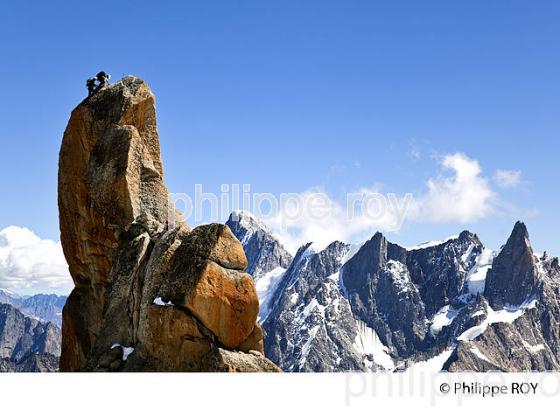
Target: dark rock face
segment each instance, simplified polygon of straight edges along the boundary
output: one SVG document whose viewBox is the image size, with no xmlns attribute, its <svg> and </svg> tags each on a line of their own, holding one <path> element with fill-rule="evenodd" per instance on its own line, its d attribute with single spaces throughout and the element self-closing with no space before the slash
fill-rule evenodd
<svg viewBox="0 0 560 410">
<path fill-rule="evenodd" d="M 284 248 L 280 242 L 275 238 L 272 235 L 264 225 L 247 212 L 234 212 L 230 216 L 226 224 L 241 243 L 247 257 L 248 263 L 247 272 L 257 279 L 263 275 L 277 268 L 282 268 L 287 269 L 293 258 Z"/>
<path fill-rule="evenodd" d="M 61 333 L 59 328 L 55 325 L 51 323 L 44 323 L 26 316 L 11 305 L 4 304 L 0 304 L 0 357 L 17 363 L 30 353 L 47 353 L 57 357 L 60 356 L 61 342 Z"/>
<path fill-rule="evenodd" d="M 406 266 L 401 262 L 390 258 L 395 255 L 404 255 L 399 248 L 389 243 L 379 232 L 359 250 L 342 268 L 342 284 L 348 296 L 354 315 L 366 323 L 375 330 L 385 345 L 393 347 L 399 355 L 407 355 L 416 349 L 421 345 L 427 329 L 425 307 L 417 288 L 412 283 L 411 278 Z"/>
<path fill-rule="evenodd" d="M 464 231 L 457 238 L 436 246 L 424 249 L 413 250 L 407 253 L 406 264 L 410 272 L 412 280 L 418 287 L 426 306 L 426 312 L 428 316 L 434 315 L 438 310 L 447 305 L 462 293 L 467 275 L 474 263 L 474 259 L 481 253 L 483 246 L 478 237 L 468 231 Z"/>
<path fill-rule="evenodd" d="M 474 258 L 482 249 L 482 245 L 475 235 L 465 232 L 457 238 L 438 245 L 417 249 L 409 250 L 388 242 L 379 232 L 359 250 L 342 268 L 343 285 L 355 315 L 375 330 L 384 344 L 393 349 L 397 357 L 408 358 L 420 350 L 428 348 L 430 343 L 429 321 L 437 312 L 461 294 L 467 274 L 474 264 Z"/>
<path fill-rule="evenodd" d="M 514 315 L 511 320 L 489 325 L 479 336 L 468 342 L 460 342 L 456 352 L 446 364 L 445 369 L 453 372 L 468 371 L 478 371 L 497 370 L 507 372 L 542 371 L 560 371 L 560 271 L 557 258 L 549 258 L 545 256 L 537 260 L 537 268 L 541 273 L 537 285 L 524 291 L 531 295 L 521 306 L 524 313 L 520 315 Z M 483 355 L 473 353 L 477 353 L 483 351 Z"/>
<path fill-rule="evenodd" d="M 506 244 L 494 262 L 492 268 L 488 273 L 485 292 L 485 296 L 493 307 L 500 307 L 508 305 L 519 305 L 527 299 L 533 290 L 539 279 L 539 273 L 536 260 L 529 239 L 529 235 L 526 227 L 523 223 L 518 222 Z"/>
</svg>

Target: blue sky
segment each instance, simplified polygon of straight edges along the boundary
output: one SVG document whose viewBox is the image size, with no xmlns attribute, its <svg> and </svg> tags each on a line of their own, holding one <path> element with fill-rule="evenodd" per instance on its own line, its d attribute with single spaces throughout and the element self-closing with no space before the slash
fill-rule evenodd
<svg viewBox="0 0 560 410">
<path fill-rule="evenodd" d="M 302 192 L 318 188 L 340 201 L 347 191 L 376 186 L 384 192 L 427 196 L 427 182 L 453 178 L 453 170 L 441 168 L 446 157 L 460 152 L 481 166 L 480 178 L 486 182 L 498 205 L 469 221 L 418 217 L 405 223 L 400 231 L 389 233 L 390 239 L 408 245 L 431 239 L 442 238 L 465 229 L 475 230 L 488 245 L 495 248 L 504 242 L 517 219 L 526 220 L 536 249 L 560 255 L 558 239 L 560 198 L 558 193 L 560 118 L 560 3 L 553 1 L 271 1 L 144 2 L 117 2 L 5 1 L 0 26 L 0 75 L 3 80 L 0 104 L 2 149 L 0 153 L 0 228 L 10 225 L 28 227 L 42 238 L 59 240 L 56 198 L 57 158 L 62 134 L 72 108 L 86 95 L 84 80 L 102 68 L 116 79 L 125 74 L 137 74 L 149 83 L 157 97 L 158 119 L 167 184 L 172 192 L 193 193 L 195 184 L 202 184 L 206 191 L 219 192 L 221 184 L 250 184 L 255 192 Z M 496 170 L 516 171 L 519 177 L 514 186 L 502 187 L 494 178 Z"/>
</svg>

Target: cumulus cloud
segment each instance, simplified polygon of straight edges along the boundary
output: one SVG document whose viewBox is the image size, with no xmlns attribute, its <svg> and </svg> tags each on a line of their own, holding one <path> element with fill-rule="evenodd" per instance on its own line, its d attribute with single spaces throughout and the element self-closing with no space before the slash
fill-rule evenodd
<svg viewBox="0 0 560 410">
<path fill-rule="evenodd" d="M 66 261 L 64 257 L 60 242 L 38 238 L 30 229 L 14 226 L 10 226 L 0 231 L 0 287 L 19 294 L 49 293 L 68 294 L 73 286 Z"/>
<path fill-rule="evenodd" d="M 400 198 L 392 194 L 384 195 L 376 188 L 364 188 L 348 197 L 346 201 L 337 201 L 322 189 L 314 188 L 298 194 L 289 194 L 289 199 L 280 201 L 279 211 L 271 215 L 258 215 L 290 252 L 295 253 L 299 246 L 309 242 L 314 242 L 317 246 L 322 248 L 336 240 L 350 242 L 358 238 L 369 236 L 377 230 L 386 232 L 398 230 L 404 219 L 411 197 Z"/>
<path fill-rule="evenodd" d="M 518 170 L 504 170 L 498 169 L 495 173 L 493 178 L 496 183 L 499 186 L 503 188 L 514 188 L 520 185 L 522 180 L 522 172 Z"/>
<path fill-rule="evenodd" d="M 383 193 L 379 186 L 359 189 L 344 201 L 337 201 L 322 189 L 316 188 L 297 194 L 291 194 L 293 201 L 280 201 L 280 208 L 271 216 L 259 215 L 281 241 L 293 252 L 300 246 L 308 242 L 313 242 L 322 248 L 336 240 L 347 242 L 358 242 L 371 237 L 375 231 L 387 232 L 400 230 L 401 226 L 408 221 L 424 223 L 444 223 L 455 222 L 460 224 L 475 222 L 493 215 L 504 205 L 497 194 L 493 191 L 488 178 L 484 177 L 480 164 L 475 160 L 462 153 L 453 153 L 440 158 L 440 175 L 426 181 L 425 190 L 416 195 L 408 194 L 399 195 Z M 324 212 L 317 212 L 318 208 L 309 204 L 323 202 Z"/>
<path fill-rule="evenodd" d="M 428 180 L 427 184 L 428 192 L 415 198 L 409 212 L 409 218 L 416 221 L 425 222 L 453 222 L 468 223 L 477 221 L 490 215 L 495 209 L 497 195 L 491 188 L 488 180 L 483 177 L 481 168 L 478 162 L 462 153 L 457 153 L 443 156 L 441 164 L 444 170 L 451 173 L 447 176 L 442 176 Z"/>
</svg>

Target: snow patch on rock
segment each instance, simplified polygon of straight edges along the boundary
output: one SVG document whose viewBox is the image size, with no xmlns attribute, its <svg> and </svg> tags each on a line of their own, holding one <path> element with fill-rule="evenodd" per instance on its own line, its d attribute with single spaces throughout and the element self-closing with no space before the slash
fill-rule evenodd
<svg viewBox="0 0 560 410">
<path fill-rule="evenodd" d="M 474 340 L 484 333 L 489 326 L 496 323 L 512 323 L 521 316 L 528 310 L 535 308 L 537 303 L 537 299 L 531 299 L 518 306 L 507 306 L 500 310 L 495 310 L 488 306 L 487 309 L 487 317 L 480 325 L 470 328 L 461 334 L 457 339 L 461 341 L 470 341 Z"/>
<path fill-rule="evenodd" d="M 161 297 L 156 297 L 153 302 L 154 305 L 161 306 L 176 306 L 171 302 L 164 302 Z"/>
<path fill-rule="evenodd" d="M 387 371 L 392 371 L 395 367 L 393 360 L 389 354 L 389 350 L 381 341 L 375 330 L 367 326 L 367 324 L 359 320 L 356 320 L 357 334 L 353 346 L 356 352 L 364 358 L 364 364 L 371 369 L 372 364 L 368 359 L 369 355 L 373 358 L 373 362 Z"/>
<path fill-rule="evenodd" d="M 487 362 L 491 363 L 487 356 L 484 355 L 476 346 L 472 346 L 470 349 L 471 354 L 472 353 L 480 359 L 481 359 Z"/>
<path fill-rule="evenodd" d="M 120 344 L 116 343 L 111 346 L 111 349 L 118 348 L 116 347 L 121 347 L 123 351 L 122 358 L 123 361 L 126 361 L 130 355 L 134 352 L 135 349 L 132 347 L 124 346 Z"/>
<path fill-rule="evenodd" d="M 430 328 L 430 332 L 433 336 L 437 336 L 441 331 L 445 327 L 449 326 L 457 317 L 462 309 L 456 309 L 448 305 L 442 308 L 436 313 L 432 319 Z"/>
<path fill-rule="evenodd" d="M 409 251 L 411 251 L 425 249 L 435 247 L 441 245 L 450 241 L 455 240 L 459 238 L 459 235 L 455 235 L 447 238 L 443 240 L 434 240 L 421 243 L 415 246 L 409 247 L 404 247 Z"/>
<path fill-rule="evenodd" d="M 477 256 L 474 267 L 468 272 L 465 283 L 466 289 L 470 294 L 475 295 L 484 293 L 487 273 L 491 269 L 493 261 L 497 254 L 493 251 L 488 249 L 483 249 L 481 253 Z"/>
<path fill-rule="evenodd" d="M 258 322 L 261 323 L 266 319 L 270 311 L 273 302 L 272 298 L 286 271 L 287 270 L 281 267 L 277 267 L 271 271 L 263 274 L 255 281 L 255 285 L 260 303 L 260 308 L 258 316 Z"/>
<path fill-rule="evenodd" d="M 448 349 L 430 359 L 426 361 L 420 362 L 415 363 L 409 367 L 405 372 L 410 373 L 420 372 L 429 374 L 430 373 L 437 373 L 442 371 L 443 367 L 454 351 L 456 347 L 453 346 Z"/>
<path fill-rule="evenodd" d="M 528 351 L 533 354 L 535 354 L 543 350 L 545 350 L 545 346 L 543 344 L 533 345 L 530 344 L 524 340 L 522 340 L 522 343 L 526 349 Z"/>
</svg>

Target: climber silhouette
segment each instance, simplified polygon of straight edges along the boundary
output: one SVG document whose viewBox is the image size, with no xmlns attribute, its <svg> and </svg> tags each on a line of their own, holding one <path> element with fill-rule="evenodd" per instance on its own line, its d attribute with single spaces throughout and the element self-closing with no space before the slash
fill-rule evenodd
<svg viewBox="0 0 560 410">
<path fill-rule="evenodd" d="M 86 86 L 88 90 L 88 96 L 90 96 L 94 93 L 96 86 L 96 79 L 92 77 L 93 78 L 89 78 L 86 82 Z"/>
<path fill-rule="evenodd" d="M 100 89 L 109 84 L 109 80 L 111 76 L 103 71 L 101 71 L 94 76 L 96 77 L 92 77 L 86 80 L 86 86 L 88 90 L 88 96 L 90 96 Z"/>
<path fill-rule="evenodd" d="M 110 75 L 109 75 L 103 71 L 99 71 L 101 72 L 97 73 L 96 78 L 99 83 L 98 88 L 101 88 L 109 84 Z"/>
</svg>

